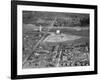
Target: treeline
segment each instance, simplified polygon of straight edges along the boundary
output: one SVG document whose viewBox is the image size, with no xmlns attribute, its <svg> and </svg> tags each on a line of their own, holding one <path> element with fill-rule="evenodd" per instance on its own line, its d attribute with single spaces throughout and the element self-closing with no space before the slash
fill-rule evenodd
<svg viewBox="0 0 100 80">
<path fill-rule="evenodd" d="M 42 26 L 50 26 L 51 25 L 57 27 L 67 27 L 68 26 L 69 27 L 82 26 L 80 27 L 85 26 L 83 27 L 87 26 L 88 27 L 90 23 L 88 22 L 90 22 L 89 15 L 90 14 L 86 14 L 72 13 L 64 13 L 50 12 L 44 12 L 32 11 L 34 12 L 30 11 L 23 11 L 23 23 L 28 24 L 33 24 L 37 26 L 41 25 Z"/>
</svg>

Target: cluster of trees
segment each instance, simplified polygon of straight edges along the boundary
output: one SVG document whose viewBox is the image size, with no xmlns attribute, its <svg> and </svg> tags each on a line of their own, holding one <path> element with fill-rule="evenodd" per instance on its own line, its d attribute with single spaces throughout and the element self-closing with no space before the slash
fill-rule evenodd
<svg viewBox="0 0 100 80">
<path fill-rule="evenodd" d="M 58 26 L 62 27 L 61 26 L 67 27 L 68 26 L 69 27 L 82 26 L 86 27 L 84 26 L 89 26 L 89 22 L 90 22 L 89 18 L 89 14 L 85 14 L 71 13 L 61 13 L 47 12 L 41 12 L 33 11 L 35 12 L 29 11 L 23 11 L 23 23 L 28 24 L 33 24 L 38 26 L 39 25 L 44 26 L 48 26 L 52 24 L 53 20 L 55 20 L 54 25 L 55 26 L 57 27 Z M 42 22 L 39 22 L 40 18 Z M 55 19 L 56 16 L 56 21 Z"/>
<path fill-rule="evenodd" d="M 81 17 L 83 18 L 79 17 L 81 18 L 77 17 L 69 17 L 68 20 L 66 16 L 66 19 L 62 18 L 58 18 L 55 23 L 54 26 L 57 26 L 55 27 L 59 26 L 64 27 L 62 26 L 66 27 L 70 27 L 81 26 L 85 26 L 83 27 L 88 26 L 89 26 L 89 17 Z"/>
</svg>

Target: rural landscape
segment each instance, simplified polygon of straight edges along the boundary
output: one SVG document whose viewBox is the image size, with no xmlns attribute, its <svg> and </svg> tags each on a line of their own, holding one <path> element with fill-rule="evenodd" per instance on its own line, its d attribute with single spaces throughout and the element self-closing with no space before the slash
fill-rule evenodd
<svg viewBox="0 0 100 80">
<path fill-rule="evenodd" d="M 23 27 L 22 35 L 23 33 L 22 42 L 23 45 L 22 50 L 22 67 L 23 69 L 38 68 L 42 68 L 61 67 L 66 67 L 85 66 L 89 66 L 90 64 L 90 54 L 89 37 L 90 19 L 89 14 L 78 13 L 56 12 L 35 11 L 34 11 L 23 11 L 23 16 L 22 18 L 23 22 L 22 29 Z"/>
</svg>

